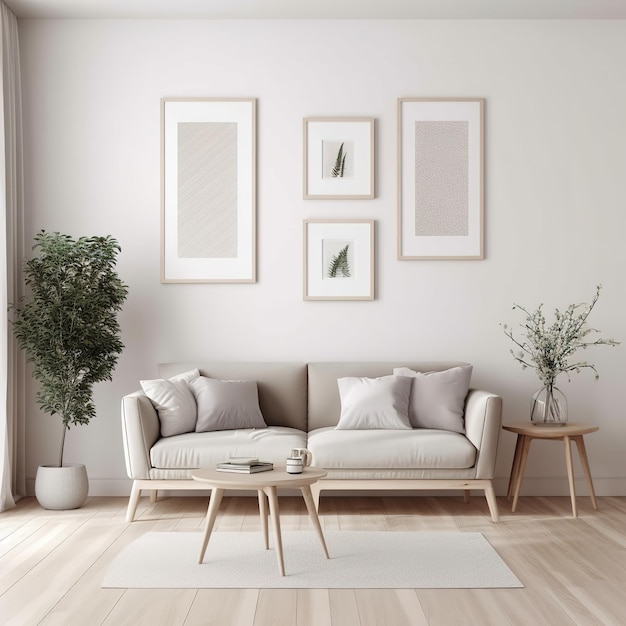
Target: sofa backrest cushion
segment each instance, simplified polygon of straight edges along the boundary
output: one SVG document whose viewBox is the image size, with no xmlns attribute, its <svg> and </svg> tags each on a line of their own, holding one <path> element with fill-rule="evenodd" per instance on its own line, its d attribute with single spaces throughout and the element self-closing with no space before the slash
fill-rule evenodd
<svg viewBox="0 0 626 626">
<path fill-rule="evenodd" d="M 418 361 L 402 361 L 382 362 L 313 362 L 308 364 L 308 431 L 324 427 L 337 426 L 341 412 L 341 404 L 337 380 L 346 376 L 375 378 L 393 374 L 394 368 L 407 367 L 416 372 L 422 372 L 443 371 L 454 367 L 470 365 L 464 362 Z"/>
<path fill-rule="evenodd" d="M 305 363 L 285 362 L 196 362 L 192 363 L 158 363 L 157 370 L 160 377 L 169 378 L 177 374 L 198 367 L 201 376 L 222 380 L 253 380 L 257 382 L 258 388 L 259 404 L 263 418 L 268 426 L 285 426 L 307 431 L 307 368 Z"/>
<path fill-rule="evenodd" d="M 409 416 L 412 427 L 417 428 L 441 429 L 465 434 L 464 417 L 464 410 L 472 373 L 472 365 L 451 368 L 443 372 L 416 372 L 408 368 L 394 368 L 394 375 L 413 377 L 413 385 L 409 407 Z"/>
<path fill-rule="evenodd" d="M 256 381 L 246 380 L 221 380 L 200 376 L 189 383 L 197 404 L 197 421 L 195 425 L 195 432 L 209 432 L 218 430 L 255 429 L 267 427 L 261 412 L 258 397 L 258 385 Z"/>
</svg>

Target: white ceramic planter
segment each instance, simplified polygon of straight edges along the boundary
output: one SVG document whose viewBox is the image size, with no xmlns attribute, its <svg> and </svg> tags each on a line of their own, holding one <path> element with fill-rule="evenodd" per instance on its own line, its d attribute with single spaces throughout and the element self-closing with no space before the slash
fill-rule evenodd
<svg viewBox="0 0 626 626">
<path fill-rule="evenodd" d="M 85 466 L 81 464 L 69 464 L 61 467 L 51 466 L 38 466 L 35 482 L 35 495 L 40 505 L 45 509 L 58 510 L 66 510 L 79 508 L 85 503 L 88 493 L 88 478 Z"/>
</svg>

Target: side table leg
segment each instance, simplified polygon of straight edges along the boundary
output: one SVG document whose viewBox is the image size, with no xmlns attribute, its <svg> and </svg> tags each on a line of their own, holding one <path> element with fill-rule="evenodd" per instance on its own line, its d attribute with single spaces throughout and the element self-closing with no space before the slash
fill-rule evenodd
<svg viewBox="0 0 626 626">
<path fill-rule="evenodd" d="M 211 494 L 207 514 L 207 521 L 198 562 L 200 564 L 202 564 L 210 536 L 212 531 L 223 496 L 223 489 L 213 488 Z"/>
<path fill-rule="evenodd" d="M 269 550 L 268 524 L 268 505 L 267 498 L 263 490 L 258 490 L 258 495 L 259 509 L 264 539 L 265 550 Z"/>
<path fill-rule="evenodd" d="M 512 465 L 509 483 L 507 493 L 507 499 L 510 499 L 512 497 L 514 488 L 519 470 L 519 468 L 521 457 L 523 438 L 523 436 L 518 435 L 517 437 L 514 455 Z"/>
<path fill-rule="evenodd" d="M 575 490 L 573 467 L 570 438 L 567 434 L 563 438 L 565 449 L 565 454 L 568 477 L 572 507 L 572 511 L 573 517 L 577 517 L 577 510 Z"/>
<path fill-rule="evenodd" d="M 270 517 L 271 515 L 274 532 L 278 564 L 280 573 L 281 576 L 285 576 L 284 561 L 283 557 L 282 542 L 280 526 L 278 500 L 276 487 L 270 486 L 263 489 L 267 495 L 269 500 Z"/>
<path fill-rule="evenodd" d="M 523 440 L 521 446 L 521 455 L 519 463 L 519 467 L 515 477 L 515 481 L 512 508 L 512 512 L 516 511 L 519 494 L 526 463 L 532 438 L 529 436 L 523 435 L 519 435 Z"/>
<path fill-rule="evenodd" d="M 304 485 L 301 490 L 307 509 L 315 530 L 320 541 L 326 558 L 330 558 L 321 526 L 311 491 L 310 486 Z"/>
<path fill-rule="evenodd" d="M 587 479 L 592 503 L 594 510 L 598 510 L 598 507 L 594 489 L 584 442 L 582 434 L 573 437 L 577 445 L 577 447 L 582 466 Z"/>
</svg>

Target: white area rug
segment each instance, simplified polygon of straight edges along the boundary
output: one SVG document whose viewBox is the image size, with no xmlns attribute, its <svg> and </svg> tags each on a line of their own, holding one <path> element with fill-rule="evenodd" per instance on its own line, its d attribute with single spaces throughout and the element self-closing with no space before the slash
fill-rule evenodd
<svg viewBox="0 0 626 626">
<path fill-rule="evenodd" d="M 317 536 L 312 531 L 292 532 L 282 533 L 286 577 L 279 576 L 276 554 L 273 549 L 265 551 L 261 532 L 216 532 L 211 536 L 203 564 L 197 564 L 202 534 L 197 532 L 149 532 L 125 548 L 113 561 L 102 583 L 102 587 L 141 588 L 462 588 L 506 588 L 523 586 L 481 533 L 332 531 L 324 533 L 331 559 L 325 559 Z"/>
</svg>

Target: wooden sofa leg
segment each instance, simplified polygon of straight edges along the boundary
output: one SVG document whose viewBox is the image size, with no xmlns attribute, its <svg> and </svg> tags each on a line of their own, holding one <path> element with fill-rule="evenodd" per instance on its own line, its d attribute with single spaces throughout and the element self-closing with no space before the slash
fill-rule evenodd
<svg viewBox="0 0 626 626">
<path fill-rule="evenodd" d="M 484 488 L 485 494 L 493 522 L 499 522 L 499 515 L 495 492 L 491 483 Z"/>
<path fill-rule="evenodd" d="M 470 500 L 470 491 L 471 490 L 467 489 L 463 491 L 463 502 L 466 504 L 468 504 Z"/>
<path fill-rule="evenodd" d="M 126 522 L 128 523 L 133 522 L 141 492 L 138 482 L 135 480 L 133 483 L 129 500 L 126 517 Z"/>
</svg>

